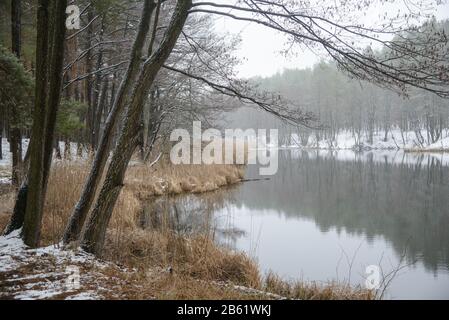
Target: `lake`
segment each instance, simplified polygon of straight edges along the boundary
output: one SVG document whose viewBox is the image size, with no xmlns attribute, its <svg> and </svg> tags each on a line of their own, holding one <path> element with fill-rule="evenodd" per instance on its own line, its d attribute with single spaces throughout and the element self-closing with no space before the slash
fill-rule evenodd
<svg viewBox="0 0 449 320">
<path fill-rule="evenodd" d="M 391 279 L 385 295 L 385 299 L 449 299 L 449 155 L 435 154 L 410 154 L 399 151 L 378 151 L 359 153 L 348 151 L 324 151 L 284 150 L 279 152 L 279 172 L 269 180 L 242 183 L 237 187 L 205 195 L 177 197 L 175 201 L 156 201 L 147 212 L 154 212 L 154 206 L 169 206 L 175 221 L 174 226 L 180 232 L 200 232 L 211 226 L 218 242 L 233 249 L 246 252 L 258 262 L 263 272 L 273 271 L 286 279 L 323 282 L 334 281 L 349 282 L 354 285 L 365 285 L 367 266 L 378 265 L 387 283 Z M 247 179 L 259 179 L 257 166 L 248 166 Z M 161 224 L 153 218 L 152 225 Z M 149 223 L 143 218 L 143 225 Z"/>
</svg>

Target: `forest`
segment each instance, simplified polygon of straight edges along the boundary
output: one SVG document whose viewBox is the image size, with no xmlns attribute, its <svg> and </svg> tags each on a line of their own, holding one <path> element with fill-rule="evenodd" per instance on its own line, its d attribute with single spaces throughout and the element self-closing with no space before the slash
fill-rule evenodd
<svg viewBox="0 0 449 320">
<path fill-rule="evenodd" d="M 267 78 L 257 77 L 250 80 L 263 89 L 286 98 L 293 103 L 300 106 L 302 111 L 314 114 L 318 120 L 314 128 L 286 124 L 270 114 L 257 112 L 250 108 L 232 112 L 228 115 L 228 119 L 233 125 L 245 128 L 255 128 L 276 127 L 281 130 L 281 146 L 301 146 L 328 149 L 350 148 L 411 149 L 425 149 L 432 145 L 434 149 L 445 149 L 449 147 L 447 142 L 449 125 L 448 103 L 446 99 L 421 89 L 412 89 L 405 94 L 401 94 L 366 81 L 352 78 L 341 72 L 335 62 L 323 61 L 309 69 L 289 69 Z M 436 29 L 449 33 L 449 21 L 435 22 Z M 374 143 L 374 136 L 378 136 L 378 145 Z"/>
</svg>

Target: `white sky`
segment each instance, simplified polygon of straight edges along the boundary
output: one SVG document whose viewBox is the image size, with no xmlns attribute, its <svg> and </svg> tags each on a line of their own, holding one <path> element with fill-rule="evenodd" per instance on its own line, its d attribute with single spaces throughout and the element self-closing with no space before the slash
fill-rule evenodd
<svg viewBox="0 0 449 320">
<path fill-rule="evenodd" d="M 238 21 L 228 18 L 219 18 L 217 22 L 217 27 L 232 34 L 240 34 L 242 42 L 236 56 L 242 59 L 242 63 L 237 69 L 239 76 L 246 78 L 257 76 L 267 77 L 282 71 L 287 68 L 304 68 L 311 67 L 320 60 L 320 57 L 309 51 L 298 52 L 295 56 L 284 57 L 280 52 L 285 48 L 286 38 L 282 34 L 259 25 L 253 23 Z M 449 2 L 446 3 L 436 8 L 434 13 L 438 20 L 449 18 Z M 385 12 L 386 8 L 378 8 L 379 12 L 371 13 L 368 18 L 368 21 L 375 22 L 376 18 L 372 18 L 381 12 Z M 395 9 L 398 8 L 406 9 L 401 0 L 394 4 Z M 221 0 L 224 2 L 235 4 L 234 0 Z M 393 11 L 390 7 L 386 11 Z"/>
</svg>

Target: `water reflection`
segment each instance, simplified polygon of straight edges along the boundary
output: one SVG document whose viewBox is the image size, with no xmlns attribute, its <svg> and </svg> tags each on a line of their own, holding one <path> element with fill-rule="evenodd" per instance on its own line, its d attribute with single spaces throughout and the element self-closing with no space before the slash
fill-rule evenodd
<svg viewBox="0 0 449 320">
<path fill-rule="evenodd" d="M 263 210 L 272 209 L 288 219 L 307 217 L 314 221 L 322 232 L 326 232 L 333 228 L 339 233 L 343 230 L 350 234 L 363 235 L 370 242 L 377 236 L 382 236 L 390 242 L 398 254 L 406 252 L 408 261 L 422 260 L 427 268 L 434 271 L 442 267 L 449 268 L 449 169 L 440 158 L 422 154 L 415 156 L 403 153 L 375 158 L 374 153 L 366 154 L 362 157 L 355 154 L 353 158 L 344 157 L 343 161 L 339 160 L 338 153 L 329 153 L 321 156 L 315 152 L 283 152 L 279 174 L 269 182 L 241 188 L 241 193 L 236 202 L 237 207 L 245 206 L 251 210 Z M 404 161 L 399 162 L 398 157 Z M 250 169 L 252 174 L 256 173 Z"/>
<path fill-rule="evenodd" d="M 364 266 L 378 263 L 388 271 L 398 265 L 404 256 L 409 265 L 393 283 L 390 296 L 397 298 L 449 298 L 449 208 L 448 204 L 449 186 L 449 163 L 447 155 L 411 154 L 400 152 L 374 152 L 359 154 L 347 151 L 341 152 L 288 150 L 279 153 L 279 172 L 269 180 L 242 184 L 237 188 L 205 195 L 160 199 L 146 210 L 145 226 L 157 227 L 161 223 L 148 218 L 158 212 L 166 212 L 172 227 L 179 232 L 201 232 L 212 229 L 218 242 L 253 255 L 264 270 L 273 270 L 284 276 L 310 280 L 349 279 L 351 271 L 356 273 L 350 281 L 361 284 L 364 280 Z M 248 178 L 257 178 L 258 168 L 248 167 Z M 353 265 L 349 267 L 348 257 L 353 257 Z"/>
<path fill-rule="evenodd" d="M 212 192 L 200 195 L 169 196 L 159 197 L 145 204 L 140 219 L 140 226 L 145 229 L 158 230 L 169 230 L 183 236 L 188 236 L 200 234 L 206 234 L 213 237 L 218 242 L 224 244 L 229 241 L 235 243 L 236 239 L 246 235 L 245 231 L 237 228 L 233 225 L 226 224 L 222 224 L 222 216 L 215 213 L 223 210 L 228 209 L 230 204 L 236 202 L 233 197 L 235 188 L 229 188 L 225 191 Z"/>
</svg>

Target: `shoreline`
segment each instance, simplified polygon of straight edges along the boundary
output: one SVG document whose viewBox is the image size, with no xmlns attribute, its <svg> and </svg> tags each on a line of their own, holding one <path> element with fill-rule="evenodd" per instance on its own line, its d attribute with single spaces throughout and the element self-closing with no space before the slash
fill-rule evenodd
<svg viewBox="0 0 449 320">
<path fill-rule="evenodd" d="M 99 299 L 253 299 L 376 299 L 375 293 L 359 287 L 355 288 L 343 283 L 286 282 L 274 274 L 262 275 L 258 265 L 244 253 L 231 250 L 216 244 L 213 234 L 195 235 L 180 235 L 168 228 L 156 229 L 141 229 L 138 224 L 140 213 L 147 194 L 142 194 L 142 189 L 153 176 L 142 176 L 138 167 L 126 177 L 128 182 L 119 199 L 108 230 L 106 251 L 100 260 L 76 250 L 69 250 L 59 247 L 59 241 L 70 211 L 84 180 L 80 166 L 56 165 L 51 176 L 42 233 L 43 247 L 35 251 L 24 248 L 17 237 L 12 240 L 0 236 L 0 298 L 27 299 L 74 299 L 78 298 Z M 64 267 L 73 265 L 80 269 L 82 288 L 71 293 L 64 292 Z M 166 171 L 160 168 L 155 172 L 173 172 L 165 180 L 182 187 L 183 174 L 192 175 L 199 181 L 210 178 L 210 172 L 204 172 L 204 168 L 197 168 L 192 171 Z M 231 178 L 233 172 L 237 176 L 240 168 L 231 169 L 215 168 L 224 188 L 239 182 Z M 189 192 L 173 193 L 180 195 L 200 192 L 185 185 Z M 141 180 L 132 186 L 128 183 L 139 176 Z M 5 264 L 13 266 L 13 270 L 1 270 Z M 5 202 L 2 195 L 2 203 L 12 205 L 13 197 Z M 167 183 L 165 191 L 177 191 Z M 93 290 L 98 277 L 100 285 L 97 291 Z M 45 252 L 44 259 L 37 254 L 32 252 Z M 200 188 L 205 192 L 214 191 L 207 188 Z M 55 287 L 49 288 L 48 279 Z M 0 218 L 0 224 L 7 222 Z M 10 241 L 9 246 L 1 245 Z M 228 171 L 229 177 L 223 176 Z M 55 264 L 50 261 L 61 261 Z"/>
</svg>

